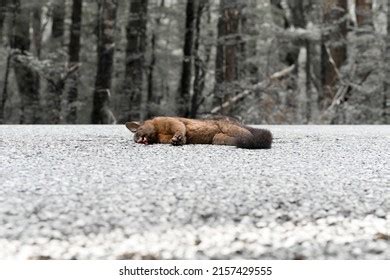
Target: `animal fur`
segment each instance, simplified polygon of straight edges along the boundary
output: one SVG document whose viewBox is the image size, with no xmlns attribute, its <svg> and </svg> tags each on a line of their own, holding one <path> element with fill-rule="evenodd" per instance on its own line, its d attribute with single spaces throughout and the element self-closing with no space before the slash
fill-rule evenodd
<svg viewBox="0 0 390 280">
<path fill-rule="evenodd" d="M 142 144 L 154 144 L 156 143 L 178 145 L 191 144 L 202 144 L 225 145 L 229 145 L 247 149 L 267 149 L 271 148 L 272 140 L 272 135 L 270 131 L 263 129 L 257 129 L 243 125 L 236 120 L 228 117 L 216 117 L 212 119 L 207 119 L 203 120 L 174 117 L 155 117 L 140 124 L 136 122 L 127 122 L 126 126 L 130 131 L 134 133 L 134 142 Z"/>
</svg>

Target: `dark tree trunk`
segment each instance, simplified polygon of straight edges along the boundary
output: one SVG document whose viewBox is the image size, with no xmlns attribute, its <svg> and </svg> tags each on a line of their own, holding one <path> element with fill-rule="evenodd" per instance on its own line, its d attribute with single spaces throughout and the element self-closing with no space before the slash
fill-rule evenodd
<svg viewBox="0 0 390 280">
<path fill-rule="evenodd" d="M 383 108 L 383 114 L 382 112 L 383 119 L 383 123 L 386 124 L 390 124 L 390 105 L 389 107 L 390 99 L 390 78 L 389 80 L 390 74 L 390 1 L 388 1 L 387 20 L 387 32 L 386 39 L 385 60 L 385 66 L 384 85 Z"/>
<path fill-rule="evenodd" d="M 218 19 L 217 28 L 217 42 L 216 51 L 215 74 L 215 95 L 213 107 L 215 106 L 222 105 L 224 96 L 223 83 L 224 83 L 225 61 L 224 56 L 225 58 L 224 39 L 225 35 L 224 14 L 224 2 L 220 2 L 220 14 Z"/>
<path fill-rule="evenodd" d="M 337 73 L 340 68 L 347 59 L 347 48 L 346 44 L 347 28 L 347 20 L 346 16 L 348 12 L 348 4 L 347 0 L 327 0 L 324 6 L 324 23 L 328 26 L 336 27 L 337 29 L 331 32 L 331 34 L 327 36 L 323 36 L 322 41 L 323 41 L 321 54 L 322 60 L 322 94 L 319 98 L 318 103 L 320 110 L 328 107 L 335 94 L 335 86 L 339 79 Z"/>
<path fill-rule="evenodd" d="M 179 86 L 177 104 L 177 111 L 179 116 L 187 117 L 189 114 L 189 109 L 190 91 L 191 85 L 192 71 L 194 35 L 194 28 L 196 8 L 196 0 L 187 0 L 186 10 L 185 31 L 185 37 L 183 51 L 182 71 L 181 78 Z"/>
<path fill-rule="evenodd" d="M 292 26 L 293 25 L 294 27 L 305 28 L 307 23 L 306 22 L 305 12 L 304 5 L 304 1 L 300 0 L 289 0 L 288 2 L 287 0 L 290 9 L 291 11 L 291 16 L 290 21 Z"/>
<path fill-rule="evenodd" d="M 12 54 L 10 52 L 7 57 L 5 71 L 4 78 L 4 82 L 2 90 L 2 95 L 0 111 L 0 124 L 6 123 L 5 122 L 5 105 L 7 101 L 8 97 L 8 84 L 9 76 L 11 65 Z"/>
<path fill-rule="evenodd" d="M 139 119 L 146 113 L 141 111 L 141 107 L 144 79 L 144 71 L 146 40 L 147 36 L 146 32 L 147 24 L 147 18 L 148 0 L 131 0 L 130 3 L 129 17 L 127 25 L 127 39 L 124 86 L 124 97 L 125 101 L 121 110 L 120 122 L 125 122 L 134 119 Z"/>
<path fill-rule="evenodd" d="M 55 0 L 53 4 L 52 17 L 53 22 L 52 27 L 52 38 L 59 42 L 59 45 L 61 45 L 63 41 L 64 31 L 64 27 L 65 27 L 64 23 L 65 17 L 65 1 L 61 0 Z"/>
<path fill-rule="evenodd" d="M 2 91 L 0 109 L 0 124 L 6 123 L 5 122 L 5 105 L 7 101 L 8 97 L 8 81 L 11 64 L 11 60 L 12 56 L 10 52 L 7 56 L 5 69 L 4 80 L 3 85 L 1 89 Z M 7 9 L 12 10 L 13 5 L 8 3 L 7 0 L 0 0 L 0 44 L 4 43 L 3 42 L 3 36 L 4 22 L 7 11 Z M 13 28 L 15 19 L 15 15 L 12 15 L 12 21 L 11 28 Z"/>
<path fill-rule="evenodd" d="M 3 42 L 3 35 L 4 23 L 6 14 L 7 6 L 7 0 L 0 0 L 0 44 L 4 43 Z"/>
<path fill-rule="evenodd" d="M 94 124 L 102 124 L 115 122 L 112 119 L 112 113 L 109 108 L 109 102 L 113 65 L 113 60 L 115 45 L 115 28 L 116 22 L 117 0 L 100 0 L 98 3 L 98 19 L 97 42 L 98 46 L 97 51 L 97 70 L 93 100 L 93 107 L 91 121 Z"/>
<path fill-rule="evenodd" d="M 81 31 L 82 9 L 82 0 L 73 0 L 72 13 L 72 21 L 70 29 L 70 40 L 68 52 L 69 54 L 69 66 L 73 67 L 74 65 L 79 63 L 80 43 Z M 67 101 L 68 105 L 66 118 L 68 123 L 73 124 L 77 122 L 77 110 L 78 86 L 78 76 L 79 72 L 77 71 L 69 76 L 68 87 L 68 92 Z"/>
<path fill-rule="evenodd" d="M 311 103 L 312 93 L 312 80 L 311 78 L 312 74 L 312 70 L 311 70 L 313 63 L 312 43 L 308 40 L 306 42 L 306 55 L 307 53 L 306 60 L 305 68 L 306 76 L 306 85 L 305 83 L 306 90 L 305 115 L 303 116 L 305 120 L 305 123 L 309 123 L 312 117 Z"/>
<path fill-rule="evenodd" d="M 25 52 L 30 50 L 30 43 L 29 34 L 30 22 L 29 11 L 26 5 L 25 0 L 15 0 L 11 5 L 11 9 L 13 13 L 13 17 L 15 17 L 14 22 L 14 26 L 9 28 L 13 30 L 9 33 L 10 37 L 10 48 L 18 50 L 25 55 Z"/>
<path fill-rule="evenodd" d="M 152 112 L 152 105 L 158 105 L 160 100 L 160 97 L 155 94 L 154 91 L 155 82 L 154 81 L 154 75 L 155 67 L 157 62 L 156 51 L 156 46 L 158 38 L 159 28 L 159 27 L 161 23 L 161 18 L 159 15 L 155 20 L 155 27 L 152 33 L 151 42 L 151 60 L 149 66 L 148 78 L 147 101 L 148 103 L 146 107 L 146 114 L 145 114 L 147 119 L 152 118 L 155 112 Z M 161 0 L 160 7 L 162 9 L 165 5 L 165 0 Z"/>
<path fill-rule="evenodd" d="M 227 36 L 232 34 L 233 39 L 231 42 L 227 41 L 225 45 L 225 81 L 230 82 L 235 81 L 238 77 L 238 68 L 237 53 L 239 41 L 238 34 L 238 30 L 240 19 L 240 13 L 238 7 L 228 7 L 225 11 L 225 31 Z"/>
<path fill-rule="evenodd" d="M 29 66 L 15 59 L 14 64 L 15 75 L 21 100 L 21 109 L 20 124 L 33 124 L 38 123 L 40 119 L 39 115 L 40 111 L 39 104 L 39 91 L 37 87 L 38 83 L 37 82 L 38 76 L 36 72 L 32 70 Z M 26 1 L 14 0 L 14 4 L 15 26 L 13 34 L 11 34 L 11 48 L 19 50 L 21 54 L 19 55 L 25 55 L 25 52 L 30 50 L 29 30 L 30 26 L 29 18 L 29 10 L 27 7 Z"/>
<path fill-rule="evenodd" d="M 150 105 L 155 103 L 154 92 L 154 71 L 156 63 L 156 44 L 157 36 L 156 32 L 153 31 L 152 37 L 151 40 L 151 60 L 149 66 L 148 78 L 147 101 L 148 103 L 146 107 L 146 118 L 150 118 L 152 114 Z"/>
<path fill-rule="evenodd" d="M 205 62 L 200 56 L 199 49 L 200 45 L 201 27 L 201 21 L 204 10 L 209 5 L 208 0 L 200 0 L 197 9 L 196 13 L 195 26 L 195 38 L 194 47 L 195 67 L 193 93 L 191 100 L 190 117 L 196 118 L 198 109 L 200 104 L 200 100 L 199 100 L 202 95 L 203 90 L 205 85 L 206 68 Z M 207 56 L 206 59 L 207 62 Z"/>
<path fill-rule="evenodd" d="M 238 0 L 221 0 L 220 5 L 220 12 L 218 22 L 218 36 L 216 62 L 216 76 L 215 103 L 216 105 L 220 105 L 226 101 L 230 95 L 234 94 L 236 91 L 234 83 L 238 77 L 238 53 L 240 40 L 239 31 L 239 26 L 241 14 Z"/>
<path fill-rule="evenodd" d="M 41 23 L 41 19 L 42 7 L 40 3 L 36 3 L 31 9 L 32 9 L 32 38 L 33 52 L 38 59 L 40 58 L 41 54 L 41 45 L 42 40 Z M 39 75 L 36 75 L 35 81 L 36 85 L 35 86 L 37 91 L 40 91 L 41 86 L 40 79 Z"/>
<path fill-rule="evenodd" d="M 42 39 L 41 24 L 41 13 L 42 9 L 41 5 L 38 3 L 33 6 L 32 10 L 33 14 L 32 26 L 33 32 L 33 44 L 36 57 L 39 59 L 41 55 L 41 43 Z"/>
</svg>

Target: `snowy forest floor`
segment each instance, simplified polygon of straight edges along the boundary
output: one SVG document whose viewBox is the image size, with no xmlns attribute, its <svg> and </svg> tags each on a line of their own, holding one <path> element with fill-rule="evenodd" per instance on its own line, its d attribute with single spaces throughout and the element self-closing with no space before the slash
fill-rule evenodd
<svg viewBox="0 0 390 280">
<path fill-rule="evenodd" d="M 176 147 L 165 145 L 145 146 L 133 143 L 131 133 L 123 126 L 16 126 L 2 125 L 0 131 L 0 259 L 211 259 L 264 258 L 277 259 L 390 259 L 390 126 L 268 126 L 276 138 L 271 150 L 244 150 L 233 147 L 204 145 Z"/>
</svg>

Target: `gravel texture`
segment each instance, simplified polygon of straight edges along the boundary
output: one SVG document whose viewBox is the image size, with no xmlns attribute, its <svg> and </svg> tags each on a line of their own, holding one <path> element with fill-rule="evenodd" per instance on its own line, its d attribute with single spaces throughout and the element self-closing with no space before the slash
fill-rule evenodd
<svg viewBox="0 0 390 280">
<path fill-rule="evenodd" d="M 0 259 L 226 259 L 256 258 L 262 259 L 390 259 L 390 126 L 267 126 L 276 137 L 271 150 L 244 150 L 226 146 L 194 145 L 175 147 L 168 145 L 156 145 L 146 146 L 133 143 L 131 133 L 123 126 L 14 126 L 2 125 L 0 131 Z"/>
</svg>

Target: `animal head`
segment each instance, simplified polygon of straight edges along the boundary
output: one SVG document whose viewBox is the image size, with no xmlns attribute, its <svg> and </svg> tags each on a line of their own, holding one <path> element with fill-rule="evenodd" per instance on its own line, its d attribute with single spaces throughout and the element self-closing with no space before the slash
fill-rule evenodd
<svg viewBox="0 0 390 280">
<path fill-rule="evenodd" d="M 155 128 L 153 124 L 147 121 L 141 124 L 137 122 L 128 122 L 127 121 L 126 126 L 130 131 L 134 133 L 134 140 L 136 143 L 143 144 L 151 144 L 156 143 L 157 135 L 156 137 L 156 132 Z"/>
</svg>

